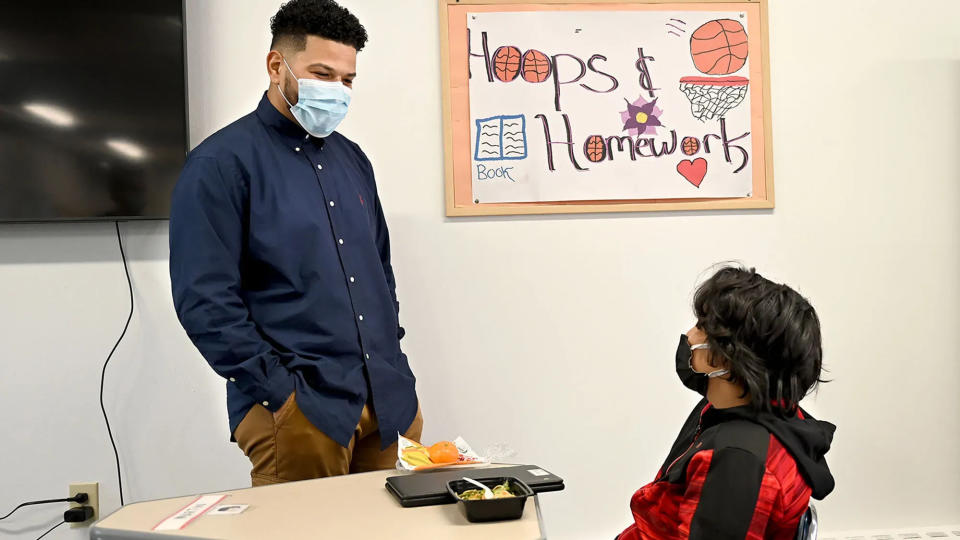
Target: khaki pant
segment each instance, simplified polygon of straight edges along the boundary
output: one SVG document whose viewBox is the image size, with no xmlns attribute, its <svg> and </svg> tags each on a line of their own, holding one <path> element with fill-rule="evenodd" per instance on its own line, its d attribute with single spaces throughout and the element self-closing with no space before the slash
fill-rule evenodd
<svg viewBox="0 0 960 540">
<path fill-rule="evenodd" d="M 236 429 L 234 435 L 239 446 L 252 463 L 251 479 L 253 487 L 271 484 L 393 468 L 397 458 L 397 442 L 382 451 L 377 419 L 368 403 L 364 408 L 359 422 L 347 449 L 341 446 L 318 429 L 304 416 L 292 394 L 275 414 L 259 404 L 254 405 Z M 423 424 L 422 416 L 419 408 L 416 418 L 404 436 L 416 440 L 420 440 Z"/>
</svg>

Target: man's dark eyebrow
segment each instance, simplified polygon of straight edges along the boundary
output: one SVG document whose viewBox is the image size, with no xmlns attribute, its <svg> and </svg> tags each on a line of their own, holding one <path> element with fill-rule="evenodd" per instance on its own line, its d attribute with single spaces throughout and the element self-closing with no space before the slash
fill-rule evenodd
<svg viewBox="0 0 960 540">
<path fill-rule="evenodd" d="M 318 67 L 323 68 L 332 72 L 336 72 L 336 70 L 330 66 L 322 63 L 314 63 L 309 65 L 307 69 L 312 69 Z M 356 72 L 344 75 L 347 77 L 356 77 Z"/>
</svg>

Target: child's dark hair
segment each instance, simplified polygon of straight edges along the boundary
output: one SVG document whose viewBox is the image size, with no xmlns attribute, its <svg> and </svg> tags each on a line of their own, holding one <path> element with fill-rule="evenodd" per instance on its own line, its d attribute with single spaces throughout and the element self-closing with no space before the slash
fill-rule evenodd
<svg viewBox="0 0 960 540">
<path fill-rule="evenodd" d="M 775 283 L 763 277 L 754 270 L 741 267 L 723 267 L 703 283 L 694 294 L 694 310 L 698 320 L 697 327 L 705 332 L 711 352 L 719 355 L 728 362 L 732 382 L 742 385 L 756 410 L 791 415 L 795 413 L 800 401 L 821 382 L 822 356 L 820 324 L 815 310 L 807 300 L 788 286 Z"/>
<path fill-rule="evenodd" d="M 291 0 L 281 5 L 279 11 L 270 19 L 272 36 L 271 49 L 275 49 L 282 45 L 299 51 L 306 47 L 306 35 L 313 35 L 354 47 L 358 52 L 364 47 L 368 38 L 366 31 L 356 16 L 332 0 Z"/>
</svg>

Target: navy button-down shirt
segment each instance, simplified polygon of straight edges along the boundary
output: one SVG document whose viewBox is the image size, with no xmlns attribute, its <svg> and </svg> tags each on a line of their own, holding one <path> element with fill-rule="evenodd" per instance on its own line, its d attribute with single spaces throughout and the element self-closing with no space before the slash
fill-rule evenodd
<svg viewBox="0 0 960 540">
<path fill-rule="evenodd" d="M 356 144 L 336 132 L 323 140 L 308 136 L 300 126 L 283 116 L 264 96 L 255 111 L 212 135 L 190 153 L 173 195 L 170 223 L 170 271 L 175 308 L 188 335 L 216 372 L 227 379 L 227 397 L 231 435 L 254 403 L 276 411 L 295 390 L 298 407 L 314 425 L 344 447 L 350 442 L 365 404 L 372 400 L 384 449 L 410 427 L 418 409 L 414 377 L 399 344 L 404 332 L 399 323 L 388 236 L 370 162 Z"/>
</svg>

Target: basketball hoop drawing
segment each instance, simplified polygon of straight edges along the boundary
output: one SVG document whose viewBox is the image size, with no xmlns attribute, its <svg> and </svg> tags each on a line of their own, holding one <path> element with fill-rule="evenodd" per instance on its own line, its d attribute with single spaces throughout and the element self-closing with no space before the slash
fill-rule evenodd
<svg viewBox="0 0 960 540">
<path fill-rule="evenodd" d="M 686 96 L 691 104 L 691 113 L 697 120 L 706 121 L 724 117 L 727 112 L 741 104 L 746 96 L 749 83 L 748 79 L 741 77 L 724 77 L 720 78 L 706 77 L 683 77 L 680 81 L 680 89 Z"/>
<path fill-rule="evenodd" d="M 680 89 L 691 103 L 691 113 L 697 120 L 706 121 L 724 117 L 727 112 L 741 104 L 746 97 L 749 81 L 746 77 L 729 76 L 745 67 L 749 53 L 747 34 L 742 24 L 730 19 L 719 19 L 706 22 L 695 30 L 691 36 L 690 43 L 691 56 L 696 69 L 706 75 L 725 75 L 725 77 L 683 77 L 680 81 Z"/>
</svg>

